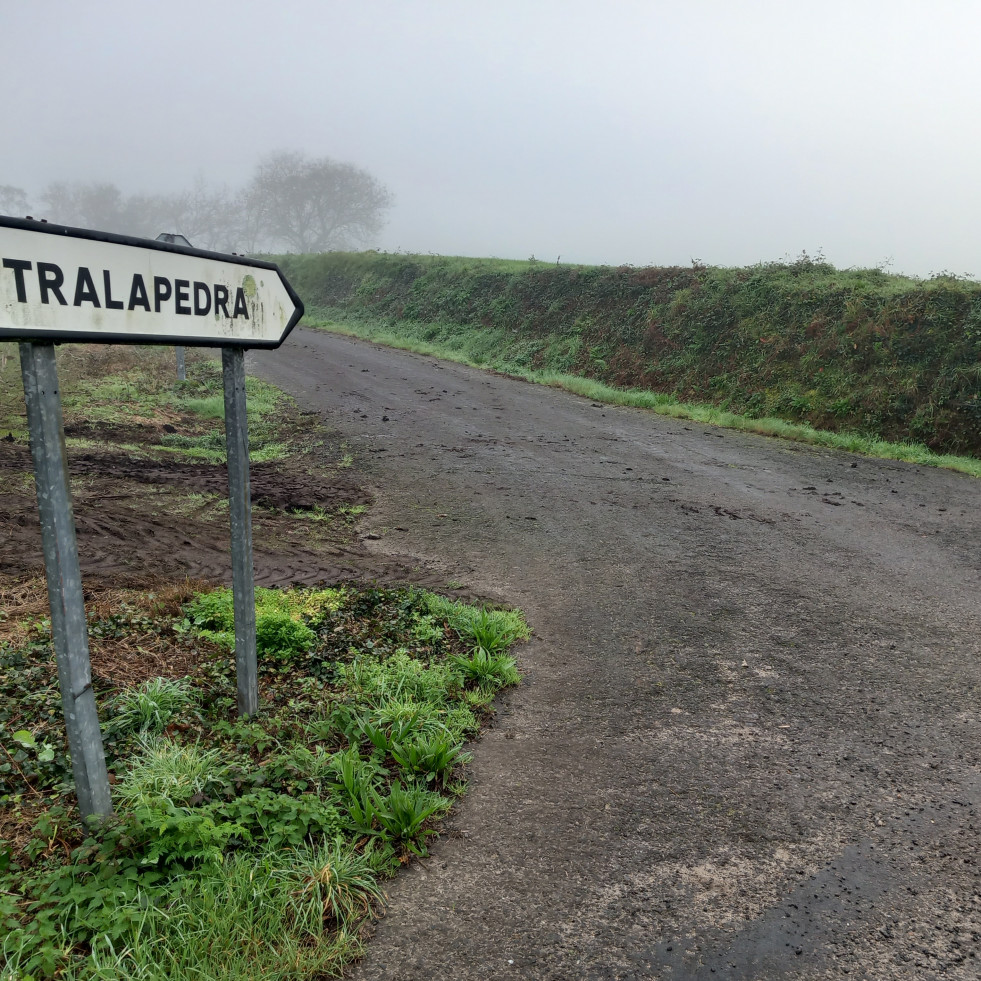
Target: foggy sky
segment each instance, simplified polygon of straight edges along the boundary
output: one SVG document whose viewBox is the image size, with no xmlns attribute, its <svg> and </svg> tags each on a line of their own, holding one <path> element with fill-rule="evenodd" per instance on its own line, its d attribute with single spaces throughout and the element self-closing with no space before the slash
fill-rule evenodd
<svg viewBox="0 0 981 981">
<path fill-rule="evenodd" d="M 260 159 L 275 150 L 296 150 L 362 165 L 390 188 L 396 200 L 377 247 L 387 250 L 603 263 L 744 265 L 820 251 L 838 267 L 888 264 L 889 270 L 926 276 L 942 270 L 981 275 L 981 5 L 975 0 L 832 0 L 823 3 L 761 0 L 490 0 L 191 0 L 139 3 L 128 0 L 0 0 L 1 183 L 22 186 L 33 198 L 52 179 L 110 180 L 127 192 L 178 191 L 202 176 L 211 184 L 243 185 Z"/>
</svg>

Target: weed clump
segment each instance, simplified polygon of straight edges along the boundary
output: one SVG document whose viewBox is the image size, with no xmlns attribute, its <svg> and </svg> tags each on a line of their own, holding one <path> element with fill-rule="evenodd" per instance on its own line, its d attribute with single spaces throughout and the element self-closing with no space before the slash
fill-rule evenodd
<svg viewBox="0 0 981 981">
<path fill-rule="evenodd" d="M 193 704 L 195 697 L 191 686 L 186 679 L 170 679 L 155 677 L 121 692 L 110 704 L 111 718 L 106 728 L 115 733 L 161 733 L 175 714 Z"/>
<path fill-rule="evenodd" d="M 258 655 L 284 662 L 288 662 L 307 653 L 316 643 L 316 634 L 306 621 L 300 598 L 273 589 L 257 589 L 255 606 L 256 620 L 256 646 Z M 233 595 L 231 589 L 221 589 L 201 596 L 188 605 L 185 629 L 192 629 L 199 635 L 230 650 L 235 648 Z"/>
</svg>

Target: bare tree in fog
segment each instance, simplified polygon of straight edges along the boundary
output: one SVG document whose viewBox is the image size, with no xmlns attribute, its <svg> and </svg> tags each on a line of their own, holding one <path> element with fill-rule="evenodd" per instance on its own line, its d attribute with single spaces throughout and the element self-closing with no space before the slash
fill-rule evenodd
<svg viewBox="0 0 981 981">
<path fill-rule="evenodd" d="M 240 199 L 224 188 L 211 188 L 200 176 L 191 190 L 165 195 L 138 195 L 130 199 L 130 211 L 133 221 L 134 234 L 152 238 L 162 231 L 180 233 L 198 248 L 220 251 L 242 251 L 241 217 L 242 213 Z"/>
<path fill-rule="evenodd" d="M 284 248 L 297 253 L 320 252 L 335 249 L 363 246 L 381 229 L 385 212 L 393 204 L 390 192 L 368 172 L 351 164 L 338 162 L 328 157 L 309 159 L 299 152 L 281 152 L 268 158 L 260 164 L 245 193 L 246 209 L 252 213 L 259 240 L 266 249 Z"/>
<path fill-rule="evenodd" d="M 127 212 L 127 202 L 119 188 L 110 183 L 58 181 L 48 185 L 41 194 L 42 210 L 44 217 L 61 224 L 96 229 L 131 233 L 132 222 Z"/>
<path fill-rule="evenodd" d="M 172 194 L 140 194 L 125 196 L 119 188 L 110 183 L 56 182 L 48 185 L 42 193 L 43 216 L 54 222 L 150 238 L 163 231 L 178 231 L 201 248 L 228 249 L 235 247 L 237 242 L 237 204 L 227 191 L 210 189 L 200 178 L 191 190 Z"/>
<path fill-rule="evenodd" d="M 18 187 L 11 185 L 0 185 L 0 214 L 18 217 L 25 217 L 30 209 L 30 205 L 25 191 Z"/>
<path fill-rule="evenodd" d="M 260 164 L 248 185 L 238 193 L 210 186 L 200 176 L 190 190 L 171 194 L 138 194 L 127 196 L 112 183 L 59 181 L 48 185 L 41 194 L 40 216 L 53 222 L 149 238 L 163 232 L 181 233 L 197 248 L 240 252 L 273 251 L 314 252 L 366 245 L 381 228 L 392 198 L 387 189 L 365 170 L 327 158 L 309 159 L 299 153 L 283 153 L 273 155 Z M 28 209 L 27 196 L 17 187 L 0 185 L 0 212 L 24 215 Z"/>
</svg>

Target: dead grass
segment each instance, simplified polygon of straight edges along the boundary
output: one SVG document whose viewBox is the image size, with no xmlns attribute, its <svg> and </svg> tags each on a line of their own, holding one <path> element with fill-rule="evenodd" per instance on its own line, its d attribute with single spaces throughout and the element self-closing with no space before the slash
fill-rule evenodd
<svg viewBox="0 0 981 981">
<path fill-rule="evenodd" d="M 214 586 L 202 580 L 166 580 L 152 577 L 130 579 L 124 588 L 114 581 L 87 578 L 84 583 L 84 597 L 90 629 L 89 648 L 93 675 L 116 686 L 134 685 L 154 677 L 181 678 L 192 672 L 202 659 L 202 649 L 211 646 L 197 638 L 191 646 L 169 626 L 180 617 L 182 605 L 199 592 Z M 50 616 L 46 582 L 42 574 L 25 576 L 0 575 L 0 643 L 18 644 L 27 640 L 36 629 L 34 625 Z M 124 621 L 135 616 L 151 618 L 159 624 L 159 632 L 121 631 L 116 636 L 100 636 L 91 630 L 92 624 L 118 618 Z"/>
<path fill-rule="evenodd" d="M 24 641 L 30 633 L 34 622 L 49 616 L 49 608 L 46 581 L 44 575 L 16 576 L 0 574 L 0 643 L 18 644 Z"/>
<path fill-rule="evenodd" d="M 139 368 L 150 371 L 172 372 L 176 379 L 176 358 L 173 347 L 159 347 L 144 345 L 106 344 L 67 344 L 58 346 L 57 357 L 60 378 L 65 382 L 85 378 L 99 378 L 114 374 L 120 374 Z M 217 352 L 210 349 L 190 348 L 186 352 L 186 363 L 214 358 Z"/>
<path fill-rule="evenodd" d="M 15 861 L 23 860 L 26 856 L 25 849 L 36 837 L 37 820 L 50 810 L 51 803 L 43 794 L 22 800 L 13 806 L 0 808 L 0 841 L 11 850 L 11 858 Z M 48 842 L 47 848 L 37 857 L 45 858 L 60 852 L 67 860 L 73 847 L 78 844 L 78 840 L 67 840 L 57 833 Z M 77 820 L 77 808 L 66 799 L 64 803 L 67 811 L 64 823 L 74 825 Z"/>
</svg>

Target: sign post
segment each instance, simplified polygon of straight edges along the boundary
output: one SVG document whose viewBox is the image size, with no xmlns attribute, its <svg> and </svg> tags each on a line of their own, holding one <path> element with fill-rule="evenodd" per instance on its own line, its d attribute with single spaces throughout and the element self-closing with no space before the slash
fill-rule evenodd
<svg viewBox="0 0 981 981">
<path fill-rule="evenodd" d="M 92 683 L 84 602 L 66 461 L 63 419 L 53 343 L 21 342 L 20 355 L 35 474 L 51 619 L 51 628 L 75 785 L 82 817 L 106 815 L 112 812 L 110 788 Z"/>
<path fill-rule="evenodd" d="M 275 265 L 267 262 L 184 247 L 172 241 L 153 241 L 0 216 L 0 339 L 20 340 L 22 370 L 36 480 L 54 641 L 74 778 L 82 816 L 110 814 L 111 799 L 91 676 L 85 613 L 66 461 L 63 422 L 53 344 L 62 342 L 143 343 L 222 347 L 225 392 L 239 713 L 252 716 L 258 708 L 253 570 L 244 367 L 245 349 L 278 347 L 302 316 L 304 306 Z"/>
<path fill-rule="evenodd" d="M 233 580 L 233 591 L 238 711 L 241 716 L 254 716 L 258 710 L 256 627 L 249 466 L 248 431 L 243 349 L 224 347 L 222 351 L 227 462 L 228 470 Z"/>
<path fill-rule="evenodd" d="M 169 242 L 160 242 L 0 216 L 0 339 L 28 339 L 54 342 L 141 343 L 214 347 L 277 348 L 302 316 L 303 304 L 274 264 L 241 256 L 204 251 Z"/>
</svg>

